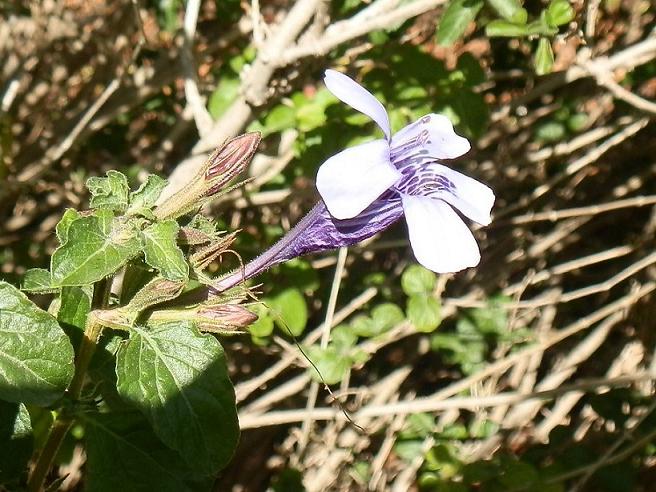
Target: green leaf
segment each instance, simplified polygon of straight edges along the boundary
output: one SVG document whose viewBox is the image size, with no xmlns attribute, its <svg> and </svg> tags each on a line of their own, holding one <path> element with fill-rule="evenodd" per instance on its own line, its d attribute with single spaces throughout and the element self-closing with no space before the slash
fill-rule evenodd
<svg viewBox="0 0 656 492">
<path fill-rule="evenodd" d="M 154 490 L 166 492 L 186 492 L 191 491 L 181 479 L 182 474 L 176 462 L 180 461 L 179 457 L 157 440 L 142 418 L 127 413 L 108 414 L 84 413 L 83 417 L 85 425 L 85 431 L 87 462 L 87 477 L 85 489 L 88 492 L 114 492 L 118 490 L 145 492 Z"/>
<path fill-rule="evenodd" d="M 539 40 L 538 47 L 535 54 L 535 69 L 537 75 L 544 75 L 550 73 L 552 70 L 554 62 L 554 56 L 550 41 L 544 37 Z"/>
<path fill-rule="evenodd" d="M 252 336 L 260 338 L 268 337 L 273 332 L 274 326 L 274 322 L 265 306 L 259 305 L 259 304 L 252 307 L 254 313 L 259 317 L 256 321 L 247 327 L 247 329 Z"/>
<path fill-rule="evenodd" d="M 503 18 L 509 21 L 520 24 L 525 24 L 527 19 L 527 14 L 526 10 L 522 8 L 521 2 L 518 0 L 487 0 L 489 5 Z"/>
<path fill-rule="evenodd" d="M 88 287 L 84 288 L 80 287 L 65 287 L 62 289 L 61 304 L 57 313 L 57 319 L 61 324 L 77 328 L 78 332 L 83 332 L 85 328 L 87 316 L 91 309 L 92 295 L 92 288 Z"/>
<path fill-rule="evenodd" d="M 432 332 L 438 327 L 441 321 L 441 309 L 440 302 L 432 296 L 419 294 L 409 297 L 407 305 L 407 312 L 408 318 L 419 332 Z"/>
<path fill-rule="evenodd" d="M 350 369 L 352 361 L 349 357 L 339 352 L 333 345 L 323 349 L 315 346 L 309 348 L 308 356 L 315 366 L 310 368 L 310 374 L 316 381 L 323 382 L 330 385 L 335 384 L 342 381 Z"/>
<path fill-rule="evenodd" d="M 62 396 L 73 375 L 73 347 L 55 319 L 32 303 L 24 294 L 6 282 L 0 282 L 0 398 L 12 402 L 21 402 L 43 406 L 51 404 Z"/>
<path fill-rule="evenodd" d="M 409 296 L 416 294 L 426 294 L 431 292 L 435 287 L 437 278 L 436 274 L 420 265 L 414 264 L 408 267 L 403 273 L 401 279 L 401 285 L 405 294 Z"/>
<path fill-rule="evenodd" d="M 129 202 L 129 206 L 126 213 L 131 214 L 141 213 L 144 209 L 149 210 L 154 206 L 162 191 L 167 186 L 168 181 L 156 175 L 150 174 L 142 185 L 134 192 L 130 192 Z"/>
<path fill-rule="evenodd" d="M 128 342 L 119 349 L 117 360 L 118 391 L 121 396 L 145 414 L 159 438 L 170 447 L 178 452 L 189 466 L 198 471 L 209 474 L 214 473 L 226 465 L 232 456 L 238 442 L 239 434 L 234 389 L 229 379 L 223 350 L 218 341 L 210 335 L 200 335 L 190 322 L 174 322 L 158 325 L 152 329 L 135 327 Z"/>
<path fill-rule="evenodd" d="M 87 180 L 86 185 L 92 196 L 90 202 L 91 208 L 102 208 L 122 212 L 126 210 L 128 203 L 128 198 L 129 188 L 126 176 L 117 171 L 111 170 L 106 173 L 107 178 L 97 177 L 92 177 Z"/>
<path fill-rule="evenodd" d="M 451 0 L 448 5 L 439 23 L 436 34 L 437 44 L 444 46 L 449 46 L 459 39 L 463 34 L 471 22 L 473 22 L 483 5 L 483 0 Z"/>
<path fill-rule="evenodd" d="M 391 303 L 384 303 L 374 307 L 371 312 L 371 318 L 376 328 L 377 334 L 381 334 L 389 330 L 398 324 L 404 321 L 405 317 L 401 308 L 395 304 Z"/>
<path fill-rule="evenodd" d="M 107 211 L 98 211 L 96 215 L 79 218 L 70 224 L 68 234 L 69 240 L 55 251 L 51 259 L 52 285 L 57 286 L 70 286 L 91 284 L 113 273 L 126 263 L 129 259 L 138 254 L 140 250 L 140 242 L 132 228 L 128 225 L 115 221 L 111 212 Z"/>
<path fill-rule="evenodd" d="M 303 294 L 297 288 L 287 288 L 270 300 L 269 304 L 276 323 L 283 332 L 288 335 L 290 331 L 293 336 L 298 336 L 302 334 L 306 326 L 308 318 L 307 306 Z"/>
<path fill-rule="evenodd" d="M 239 94 L 240 82 L 239 77 L 225 77 L 220 80 L 216 88 L 209 98 L 208 106 L 208 110 L 212 118 L 216 120 L 224 114 Z"/>
<path fill-rule="evenodd" d="M 553 27 L 557 27 L 569 23 L 574 19 L 575 15 L 574 9 L 573 9 L 568 0 L 552 0 L 546 11 L 545 19 L 548 24 Z"/>
<path fill-rule="evenodd" d="M 503 20 L 493 20 L 486 25 L 486 35 L 490 37 L 520 37 L 529 35 L 530 32 L 527 26 L 517 24 Z"/>
<path fill-rule="evenodd" d="M 153 224 L 145 229 L 142 233 L 145 259 L 146 263 L 160 271 L 165 278 L 175 281 L 184 281 L 188 279 L 189 271 L 189 267 L 182 251 L 177 245 L 177 239 L 179 230 L 179 226 L 175 220 L 170 219 L 157 223 Z"/>
<path fill-rule="evenodd" d="M 566 135 L 566 130 L 565 125 L 559 122 L 554 121 L 550 121 L 543 124 L 537 127 L 536 132 L 536 138 L 544 142 L 556 142 L 562 140 Z"/>
<path fill-rule="evenodd" d="M 34 442 L 30 417 L 26 407 L 22 404 L 5 402 L 0 400 L 0 483 L 6 484 L 11 481 L 16 481 L 25 471 L 29 460 L 32 454 Z"/>
<path fill-rule="evenodd" d="M 72 222 L 79 218 L 80 216 L 79 212 L 74 209 L 70 208 L 66 209 L 62 217 L 56 226 L 56 234 L 58 238 L 61 245 L 63 245 L 68 239 L 68 230 Z"/>
<path fill-rule="evenodd" d="M 49 270 L 38 268 L 37 268 L 27 270 L 23 279 L 23 283 L 21 290 L 29 292 L 44 293 L 49 293 L 57 290 L 51 286 L 51 278 Z"/>
<path fill-rule="evenodd" d="M 283 104 L 279 104 L 270 111 L 265 118 L 262 132 L 262 136 L 265 137 L 273 133 L 279 132 L 286 129 L 294 127 L 296 122 L 295 109 Z"/>
</svg>

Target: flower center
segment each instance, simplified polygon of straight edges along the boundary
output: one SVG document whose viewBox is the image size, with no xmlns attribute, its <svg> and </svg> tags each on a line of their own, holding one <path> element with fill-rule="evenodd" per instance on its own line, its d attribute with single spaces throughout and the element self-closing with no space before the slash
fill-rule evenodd
<svg viewBox="0 0 656 492">
<path fill-rule="evenodd" d="M 448 192 L 455 196 L 457 192 L 455 184 L 445 176 L 434 172 L 430 167 L 424 167 L 422 168 L 410 166 L 406 166 L 401 170 L 402 176 L 395 186 L 398 191 L 407 195 L 418 196 L 432 196 L 442 192 Z"/>
</svg>

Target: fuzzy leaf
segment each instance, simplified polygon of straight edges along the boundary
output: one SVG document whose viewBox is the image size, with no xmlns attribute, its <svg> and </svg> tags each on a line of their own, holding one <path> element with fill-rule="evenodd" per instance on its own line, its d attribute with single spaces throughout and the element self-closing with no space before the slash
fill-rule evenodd
<svg viewBox="0 0 656 492">
<path fill-rule="evenodd" d="M 23 279 L 21 290 L 29 292 L 44 293 L 49 293 L 57 290 L 51 286 L 51 278 L 49 270 L 37 268 L 27 270 Z"/>
<path fill-rule="evenodd" d="M 133 491 L 189 492 L 190 490 L 181 479 L 181 474 L 176 463 L 179 459 L 174 452 L 165 448 L 139 416 L 130 414 L 102 414 L 86 413 L 84 417 L 88 475 L 85 490 L 89 492 L 113 492 L 118 490 Z"/>
<path fill-rule="evenodd" d="M 142 213 L 143 210 L 152 208 L 155 204 L 161 193 L 168 183 L 168 181 L 156 175 L 150 174 L 145 181 L 135 192 L 130 192 L 128 211 L 125 213 L 129 214 Z"/>
<path fill-rule="evenodd" d="M 52 286 L 70 286 L 91 284 L 113 273 L 140 251 L 140 242 L 130 226 L 113 221 L 113 213 L 106 211 L 98 211 L 96 215 L 79 218 L 70 224 L 68 234 L 69 240 L 55 251 L 51 259 Z"/>
<path fill-rule="evenodd" d="M 158 436 L 167 445 L 178 452 L 189 466 L 200 472 L 213 473 L 225 466 L 231 458 L 238 441 L 239 433 L 234 390 L 228 376 L 223 349 L 216 339 L 208 335 L 202 335 L 188 322 L 171 322 L 151 328 L 135 327 L 128 342 L 120 349 L 117 359 L 118 390 L 121 396 L 144 413 Z"/>
<path fill-rule="evenodd" d="M 65 244 L 68 239 L 68 231 L 71 223 L 80 217 L 79 213 L 76 209 L 68 208 L 64 213 L 62 217 L 56 226 L 56 234 L 58 238 L 61 245 Z"/>
<path fill-rule="evenodd" d="M 96 208 L 103 208 L 121 212 L 126 210 L 128 203 L 128 198 L 129 188 L 126 176 L 117 171 L 111 170 L 106 173 L 106 177 L 92 177 L 87 180 L 86 185 L 92 196 L 90 202 L 91 207 Z"/>
<path fill-rule="evenodd" d="M 167 279 L 175 281 L 183 281 L 187 280 L 189 273 L 189 267 L 185 260 L 183 252 L 177 245 L 177 239 L 179 230 L 179 226 L 175 220 L 171 219 L 165 221 L 153 224 L 147 228 L 142 233 L 142 237 L 144 245 L 144 251 L 146 263 L 160 271 L 162 275 Z"/>
<path fill-rule="evenodd" d="M 49 405 L 62 396 L 73 375 L 73 347 L 56 320 L 49 314 L 37 307 L 21 292 L 6 282 L 0 282 L 0 398 L 12 402 L 21 402 L 43 406 Z"/>
</svg>

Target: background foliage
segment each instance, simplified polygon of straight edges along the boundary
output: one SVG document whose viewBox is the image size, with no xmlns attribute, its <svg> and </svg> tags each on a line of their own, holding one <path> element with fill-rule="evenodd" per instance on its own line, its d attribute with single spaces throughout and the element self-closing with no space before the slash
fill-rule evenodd
<svg viewBox="0 0 656 492">
<path fill-rule="evenodd" d="M 353 75 L 386 104 L 395 131 L 428 112 L 444 112 L 473 143 L 473 150 L 453 166 L 490 185 L 497 195 L 492 226 L 477 232 L 483 260 L 477 269 L 439 278 L 415 264 L 401 223 L 370 242 L 344 251 L 295 260 L 259 276 L 262 303 L 251 306 L 261 316 L 247 334 L 220 338 L 237 397 L 242 434 L 235 458 L 213 483 L 217 491 L 240 485 L 246 490 L 486 490 L 650 490 L 654 471 L 654 263 L 655 203 L 656 25 L 654 8 L 648 0 L 530 1 L 509 0 L 319 1 L 48 1 L 0 3 L 0 217 L 0 278 L 22 286 L 27 268 L 46 267 L 58 241 L 55 228 L 65 209 L 93 207 L 83 183 L 114 168 L 126 173 L 134 190 L 151 171 L 179 183 L 212 148 L 245 129 L 263 132 L 260 152 L 248 171 L 254 181 L 216 200 L 210 212 L 225 230 L 242 229 L 233 247 L 248 260 L 287 231 L 318 198 L 312 182 L 319 164 L 339 150 L 377 136 L 373 123 L 336 100 L 320 83 L 324 68 L 334 67 Z M 81 478 L 86 465 L 99 467 L 109 488 L 114 471 L 92 445 L 82 452 L 82 441 L 117 446 L 108 429 L 120 429 L 125 443 L 155 440 L 128 408 L 119 421 L 109 422 L 100 414 L 73 429 L 57 458 L 60 489 L 102 488 Z M 14 478 L 45 439 L 52 415 L 27 398 L 27 406 L 0 402 L 0 472 L 0 480 L 11 491 Z M 170 472 L 173 490 L 183 490 L 174 450 L 159 456 L 123 456 L 135 466 L 135 490 Z M 176 450 L 190 435 L 159 435 Z M 118 374 L 119 386 L 127 395 L 139 389 Z M 98 360 L 91 370 L 112 375 L 111 365 Z M 238 264 L 229 258 L 213 267 L 217 273 Z M 60 321 L 77 326 L 73 306 Z M 107 340 L 106 354 L 114 354 L 119 340 Z M 69 371 L 62 362 L 60 379 Z"/>
</svg>

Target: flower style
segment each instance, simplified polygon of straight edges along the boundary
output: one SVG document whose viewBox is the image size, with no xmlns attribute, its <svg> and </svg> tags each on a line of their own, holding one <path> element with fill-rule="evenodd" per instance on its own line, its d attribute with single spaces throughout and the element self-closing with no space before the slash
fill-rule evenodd
<svg viewBox="0 0 656 492">
<path fill-rule="evenodd" d="M 391 134 L 389 118 L 384 107 L 371 93 L 347 76 L 333 70 L 327 70 L 324 79 L 326 86 L 336 97 L 373 119 L 383 131 L 386 138 L 362 144 L 345 150 L 328 159 L 319 169 L 317 176 L 317 187 L 329 212 L 335 219 L 344 220 L 355 218 L 366 209 L 389 207 L 391 203 L 400 201 L 407 221 L 411 246 L 418 261 L 424 266 L 438 273 L 454 272 L 477 265 L 480 260 L 479 248 L 472 234 L 452 207 L 479 224 L 486 225 L 491 222 L 490 213 L 495 197 L 491 189 L 479 182 L 439 163 L 441 160 L 458 158 L 470 150 L 470 144 L 466 139 L 456 134 L 450 121 L 443 115 L 429 114 L 410 124 L 395 134 Z"/>
</svg>

